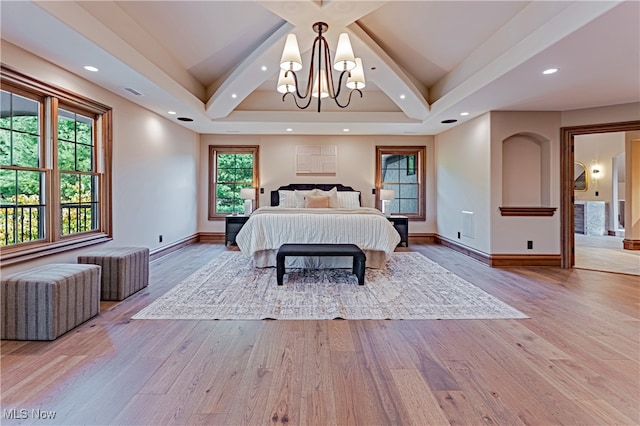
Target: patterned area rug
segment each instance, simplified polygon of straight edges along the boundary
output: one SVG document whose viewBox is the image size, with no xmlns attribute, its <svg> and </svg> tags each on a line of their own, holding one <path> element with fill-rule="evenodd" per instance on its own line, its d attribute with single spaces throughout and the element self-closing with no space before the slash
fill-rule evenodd
<svg viewBox="0 0 640 426">
<path fill-rule="evenodd" d="M 522 313 L 418 253 L 412 252 L 394 253 L 385 270 L 366 268 L 365 286 L 358 286 L 356 277 L 347 269 L 287 269 L 283 286 L 276 286 L 276 268 L 254 268 L 250 259 L 238 252 L 224 252 L 150 305 L 134 315 L 132 319 L 225 319 L 234 320 L 267 319 L 473 319 L 529 318 Z"/>
</svg>

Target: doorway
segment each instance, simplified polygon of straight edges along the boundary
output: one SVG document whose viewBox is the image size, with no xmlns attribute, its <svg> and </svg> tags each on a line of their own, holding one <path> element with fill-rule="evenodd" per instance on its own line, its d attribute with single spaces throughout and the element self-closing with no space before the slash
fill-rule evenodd
<svg viewBox="0 0 640 426">
<path fill-rule="evenodd" d="M 561 268 L 573 268 L 575 264 L 575 237 L 574 184 L 574 165 L 575 161 L 574 152 L 575 136 L 599 133 L 620 132 L 636 131 L 640 130 L 640 121 L 634 121 L 630 122 L 613 123 L 567 127 L 561 128 L 561 204 L 560 208 L 561 214 Z"/>
<path fill-rule="evenodd" d="M 629 134 L 625 132 L 609 132 L 574 136 L 574 208 L 575 268 L 605 271 L 640 275 L 640 251 L 625 250 L 623 246 L 624 232 L 624 201 L 626 184 L 625 141 Z"/>
</svg>

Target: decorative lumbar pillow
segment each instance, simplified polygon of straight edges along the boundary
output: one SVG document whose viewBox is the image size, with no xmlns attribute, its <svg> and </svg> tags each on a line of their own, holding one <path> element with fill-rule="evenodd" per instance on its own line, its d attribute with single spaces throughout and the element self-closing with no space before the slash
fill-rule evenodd
<svg viewBox="0 0 640 426">
<path fill-rule="evenodd" d="M 315 193 L 319 190 L 315 189 L 312 189 L 314 190 L 295 190 L 295 205 L 294 207 L 300 208 L 304 208 L 306 203 L 305 198 L 310 195 L 319 195 Z"/>
<path fill-rule="evenodd" d="M 317 192 L 311 195 L 320 196 L 325 196 L 329 197 L 329 207 L 334 208 L 340 207 L 339 203 L 338 196 L 337 197 L 338 192 L 336 187 L 335 187 L 328 191 L 326 191 L 318 189 L 314 190 Z"/>
<path fill-rule="evenodd" d="M 359 197 L 360 193 L 357 191 L 338 191 L 337 194 L 338 202 L 338 206 L 342 208 L 357 208 L 361 207 Z"/>
<path fill-rule="evenodd" d="M 295 208 L 296 206 L 296 202 L 295 191 L 287 190 L 278 190 L 279 198 L 279 203 L 278 207 Z"/>
<path fill-rule="evenodd" d="M 319 196 L 307 195 L 309 196 L 305 197 L 306 202 L 305 207 L 308 208 L 328 208 L 329 206 L 329 197 L 325 196 Z"/>
</svg>

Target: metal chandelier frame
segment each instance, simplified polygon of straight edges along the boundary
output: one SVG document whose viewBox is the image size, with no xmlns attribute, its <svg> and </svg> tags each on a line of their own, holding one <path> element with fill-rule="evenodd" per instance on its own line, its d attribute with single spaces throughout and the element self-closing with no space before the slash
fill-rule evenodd
<svg viewBox="0 0 640 426">
<path fill-rule="evenodd" d="M 290 94 L 299 109 L 307 109 L 311 104 L 313 98 L 317 97 L 317 111 L 320 112 L 322 99 L 327 97 L 334 100 L 338 107 L 345 108 L 349 106 L 354 91 L 363 96 L 361 89 L 365 86 L 364 76 L 361 59 L 353 56 L 350 42 L 346 33 L 341 34 L 336 53 L 336 62 L 333 67 L 340 71 L 337 87 L 330 69 L 331 63 L 331 53 L 326 39 L 323 34 L 328 30 L 328 24 L 321 22 L 315 22 L 312 28 L 317 34 L 313 42 L 311 53 L 311 60 L 306 89 L 304 95 L 300 92 L 299 79 L 296 71 L 302 68 L 297 40 L 293 34 L 288 35 L 281 61 L 280 77 L 278 81 L 278 91 L 284 93 L 282 97 L 283 103 Z M 344 78 L 347 78 L 347 87 L 351 89 L 346 103 L 342 103 L 339 99 Z"/>
</svg>

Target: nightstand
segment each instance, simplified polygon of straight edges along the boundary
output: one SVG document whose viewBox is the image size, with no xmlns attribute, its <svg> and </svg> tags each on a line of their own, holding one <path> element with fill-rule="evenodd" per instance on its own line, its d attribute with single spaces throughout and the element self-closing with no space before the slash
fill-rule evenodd
<svg viewBox="0 0 640 426">
<path fill-rule="evenodd" d="M 225 247 L 228 243 L 235 244 L 236 242 L 236 236 L 240 230 L 249 218 L 249 216 L 239 215 L 228 215 L 225 219 Z"/>
<path fill-rule="evenodd" d="M 394 228 L 396 229 L 399 234 L 401 238 L 399 245 L 404 244 L 408 248 L 408 217 L 400 215 L 392 215 L 387 217 L 389 221 L 393 223 Z"/>
</svg>

